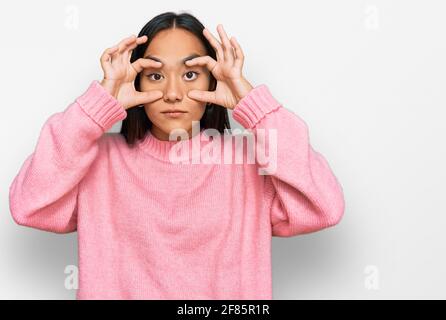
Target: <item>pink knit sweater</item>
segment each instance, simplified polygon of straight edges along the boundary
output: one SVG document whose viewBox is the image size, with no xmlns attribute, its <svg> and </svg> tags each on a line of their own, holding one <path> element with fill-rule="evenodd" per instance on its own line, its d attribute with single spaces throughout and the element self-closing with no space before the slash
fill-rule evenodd
<svg viewBox="0 0 446 320">
<path fill-rule="evenodd" d="M 277 129 L 277 168 L 269 174 L 259 174 L 260 161 L 205 163 L 172 163 L 169 153 L 175 142 L 192 151 L 192 145 L 200 145 L 200 151 L 215 145 L 217 139 L 209 141 L 203 131 L 189 139 L 176 142 L 159 140 L 149 133 L 133 147 L 128 146 L 120 133 L 105 132 L 127 115 L 126 110 L 94 80 L 86 91 L 64 110 L 49 117 L 42 129 L 34 152 L 27 157 L 9 189 L 10 212 L 16 224 L 57 233 L 78 232 L 79 287 L 76 299 L 272 299 L 271 236 L 290 237 L 319 230 L 338 224 L 344 213 L 343 190 L 323 156 L 311 147 L 306 123 L 279 103 L 264 84 L 255 87 L 233 109 L 233 118 L 256 136 L 260 129 Z M 220 140 L 221 150 L 237 151 L 233 138 Z"/>
</svg>

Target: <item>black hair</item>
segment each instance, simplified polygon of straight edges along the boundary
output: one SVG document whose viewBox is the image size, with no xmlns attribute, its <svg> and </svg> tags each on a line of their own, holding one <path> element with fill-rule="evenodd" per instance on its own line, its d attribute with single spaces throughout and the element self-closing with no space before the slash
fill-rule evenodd
<svg viewBox="0 0 446 320">
<path fill-rule="evenodd" d="M 139 32 L 138 37 L 145 35 L 149 38 L 145 43 L 137 46 L 132 52 L 130 60 L 131 63 L 144 56 L 146 50 L 151 41 L 157 33 L 163 30 L 177 28 L 182 28 L 194 34 L 203 44 L 208 55 L 216 60 L 216 52 L 209 42 L 203 34 L 204 26 L 196 17 L 189 13 L 183 13 L 177 14 L 173 12 L 166 12 L 153 17 Z M 127 144 L 131 145 L 143 138 L 152 127 L 152 123 L 145 112 L 144 108 L 137 107 L 127 108 L 127 117 L 123 120 L 120 132 L 125 138 Z M 227 108 L 213 103 L 207 103 L 204 114 L 200 120 L 200 130 L 211 128 L 217 130 L 223 134 L 226 129 L 230 129 L 230 123 Z M 216 80 L 210 72 L 210 80 L 209 91 L 215 90 L 216 86 Z M 138 74 L 134 82 L 135 89 L 140 92 L 140 74 Z"/>
</svg>

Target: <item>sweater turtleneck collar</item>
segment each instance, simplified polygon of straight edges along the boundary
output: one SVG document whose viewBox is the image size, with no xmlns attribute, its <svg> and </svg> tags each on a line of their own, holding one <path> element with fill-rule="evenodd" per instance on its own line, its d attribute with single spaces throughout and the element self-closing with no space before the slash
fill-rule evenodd
<svg viewBox="0 0 446 320">
<path fill-rule="evenodd" d="M 203 129 L 196 133 L 191 137 L 181 140 L 174 141 L 168 140 L 161 140 L 157 138 L 148 130 L 145 136 L 137 144 L 138 148 L 156 158 L 168 162 L 174 163 L 179 160 L 184 160 L 189 162 L 194 157 L 200 157 L 201 148 L 205 145 L 211 142 L 210 138 Z M 175 145 L 175 150 L 170 151 Z M 175 156 L 175 151 L 177 152 L 177 156 Z"/>
</svg>

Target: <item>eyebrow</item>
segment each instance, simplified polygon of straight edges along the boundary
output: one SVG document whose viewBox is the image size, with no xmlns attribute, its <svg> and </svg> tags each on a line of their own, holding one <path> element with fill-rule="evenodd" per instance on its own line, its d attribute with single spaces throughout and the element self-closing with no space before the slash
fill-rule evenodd
<svg viewBox="0 0 446 320">
<path fill-rule="evenodd" d="M 179 61 L 179 64 L 185 64 L 186 61 L 191 60 L 197 57 L 198 57 L 202 56 L 196 53 L 193 53 L 184 58 Z M 160 62 L 164 64 L 162 60 L 156 57 L 151 55 L 148 55 L 143 58 L 147 59 L 151 59 Z"/>
</svg>

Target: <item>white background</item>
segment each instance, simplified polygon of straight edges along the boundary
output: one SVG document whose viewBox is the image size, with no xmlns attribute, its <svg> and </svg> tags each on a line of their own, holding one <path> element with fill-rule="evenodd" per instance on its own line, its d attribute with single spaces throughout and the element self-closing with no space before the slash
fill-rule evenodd
<svg viewBox="0 0 446 320">
<path fill-rule="evenodd" d="M 8 189 L 24 160 L 34 149 L 41 127 L 51 114 L 62 111 L 82 93 L 93 79 L 101 80 L 99 58 L 103 50 L 129 35 L 138 33 L 142 26 L 157 14 L 167 11 L 192 13 L 217 35 L 216 25 L 222 23 L 229 35 L 236 36 L 246 55 L 245 76 L 254 85 L 266 83 L 273 94 L 285 107 L 299 115 L 309 125 L 312 146 L 325 156 L 344 189 L 346 205 L 344 219 L 336 227 L 304 236 L 273 239 L 273 299 L 333 299 L 446 298 L 446 206 L 445 202 L 446 156 L 446 1 L 374 0 L 326 1 L 160 1 L 47 1 L 0 1 L 1 145 L 0 299 L 75 299 L 75 290 L 65 288 L 65 267 L 77 264 L 77 234 L 58 235 L 16 225 L 9 212 Z"/>
</svg>

